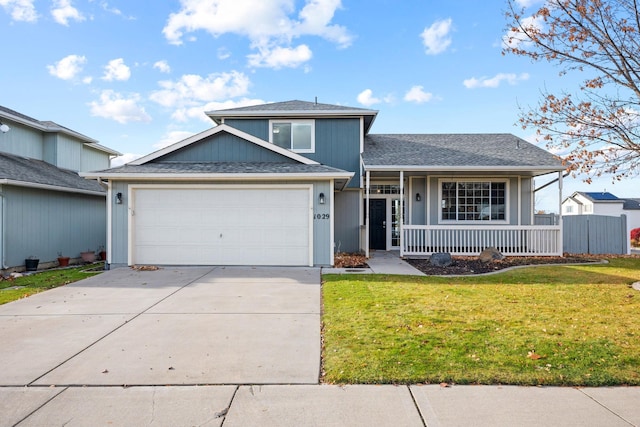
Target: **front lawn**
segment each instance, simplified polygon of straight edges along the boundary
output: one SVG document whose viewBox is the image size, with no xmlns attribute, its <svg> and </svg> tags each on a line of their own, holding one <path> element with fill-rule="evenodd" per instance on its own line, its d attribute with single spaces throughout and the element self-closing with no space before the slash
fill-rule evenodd
<svg viewBox="0 0 640 427">
<path fill-rule="evenodd" d="M 427 383 L 551 385 L 640 385 L 640 292 L 631 288 L 631 283 L 640 280 L 640 258 L 616 258 L 603 265 L 537 267 L 511 271 L 489 276 L 445 278 L 372 275 L 323 275 L 323 381 L 329 383 Z"/>
<path fill-rule="evenodd" d="M 98 262 L 97 264 L 85 265 L 74 268 L 47 270 L 27 275 L 10 280 L 6 279 L 0 281 L 0 305 L 50 289 L 84 279 L 99 273 L 98 269 L 104 264 Z M 86 271 L 91 269 L 95 271 Z"/>
</svg>

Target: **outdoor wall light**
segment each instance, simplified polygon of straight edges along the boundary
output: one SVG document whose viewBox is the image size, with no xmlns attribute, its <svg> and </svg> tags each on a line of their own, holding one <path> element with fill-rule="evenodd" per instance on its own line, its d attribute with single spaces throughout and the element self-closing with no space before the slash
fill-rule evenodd
<svg viewBox="0 0 640 427">
<path fill-rule="evenodd" d="M 10 129 L 11 128 L 7 125 L 1 122 L 0 123 L 0 132 L 5 133 L 9 131 Z"/>
<path fill-rule="evenodd" d="M 115 202 L 117 204 L 122 204 L 123 202 L 123 196 L 121 192 L 116 193 Z"/>
<path fill-rule="evenodd" d="M 421 195 L 418 193 L 416 193 L 415 200 L 418 202 L 422 201 L 421 200 Z"/>
<path fill-rule="evenodd" d="M 319 204 L 325 204 L 325 197 L 324 193 L 320 193 L 319 196 L 319 200 L 318 198 Z"/>
</svg>

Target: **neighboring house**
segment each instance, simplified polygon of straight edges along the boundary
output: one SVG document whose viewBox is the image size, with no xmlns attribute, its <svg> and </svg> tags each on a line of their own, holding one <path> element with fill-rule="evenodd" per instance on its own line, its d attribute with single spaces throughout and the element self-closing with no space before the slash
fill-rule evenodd
<svg viewBox="0 0 640 427">
<path fill-rule="evenodd" d="M 77 172 L 108 168 L 112 157 L 120 154 L 101 145 L 97 141 L 50 121 L 40 121 L 4 107 L 0 107 L 0 202 L 0 251 L 1 269 L 24 267 L 26 257 L 34 256 L 40 260 L 40 265 L 55 261 L 59 252 L 72 258 L 79 257 L 81 251 L 94 250 L 106 244 L 106 191 L 97 181 L 87 181 L 79 176 Z"/>
<path fill-rule="evenodd" d="M 555 156 L 510 134 L 425 135 L 374 135 L 369 132 L 378 112 L 373 110 L 299 101 L 290 101 L 207 112 L 217 126 L 118 168 L 80 174 L 108 184 L 108 261 L 114 265 L 152 264 L 201 265 L 333 265 L 335 251 L 349 252 L 398 249 L 401 256 L 445 251 L 462 254 L 476 254 L 488 246 L 496 246 L 508 254 L 561 255 L 561 226 L 533 226 L 534 176 L 556 172 L 561 183 L 563 166 Z"/>
<path fill-rule="evenodd" d="M 640 198 L 620 198 L 609 192 L 574 192 L 572 195 L 564 199 L 562 203 L 562 213 L 564 216 L 573 215 L 599 215 L 620 217 L 623 214 L 627 216 L 627 228 L 630 230 L 640 227 Z"/>
</svg>

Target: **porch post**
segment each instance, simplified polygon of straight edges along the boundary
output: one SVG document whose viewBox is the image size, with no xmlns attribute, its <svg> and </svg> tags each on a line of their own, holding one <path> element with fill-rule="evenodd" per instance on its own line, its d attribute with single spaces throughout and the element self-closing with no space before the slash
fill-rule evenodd
<svg viewBox="0 0 640 427">
<path fill-rule="evenodd" d="M 404 214 L 403 216 L 404 208 L 404 173 L 401 169 L 400 174 L 400 196 L 399 217 L 400 249 L 400 257 L 402 258 L 404 255 Z"/>
<path fill-rule="evenodd" d="M 563 171 L 559 171 L 558 174 L 559 199 L 558 222 L 559 229 L 558 240 L 558 249 L 561 256 L 564 254 L 563 247 L 563 221 L 562 212 L 563 190 Z"/>
<path fill-rule="evenodd" d="M 365 200 L 366 200 L 365 207 L 365 254 L 366 258 L 369 258 L 370 245 L 369 242 L 369 230 L 370 222 L 369 217 L 370 205 L 369 201 L 370 195 L 370 172 L 368 169 L 366 172 L 366 177 Z"/>
</svg>

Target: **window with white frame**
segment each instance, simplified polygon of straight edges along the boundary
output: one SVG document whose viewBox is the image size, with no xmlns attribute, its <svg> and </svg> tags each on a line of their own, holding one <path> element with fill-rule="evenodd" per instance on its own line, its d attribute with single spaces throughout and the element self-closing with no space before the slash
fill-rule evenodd
<svg viewBox="0 0 640 427">
<path fill-rule="evenodd" d="M 441 195 L 440 216 L 442 221 L 506 221 L 507 203 L 507 180 L 498 181 L 456 180 L 442 180 L 440 186 Z"/>
<path fill-rule="evenodd" d="M 295 152 L 310 153 L 314 152 L 315 148 L 315 137 L 314 120 L 272 120 L 270 123 L 270 142 L 278 146 Z"/>
<path fill-rule="evenodd" d="M 573 207 L 572 205 L 568 205 L 566 206 L 565 207 L 565 212 L 568 213 L 573 213 Z"/>
</svg>

